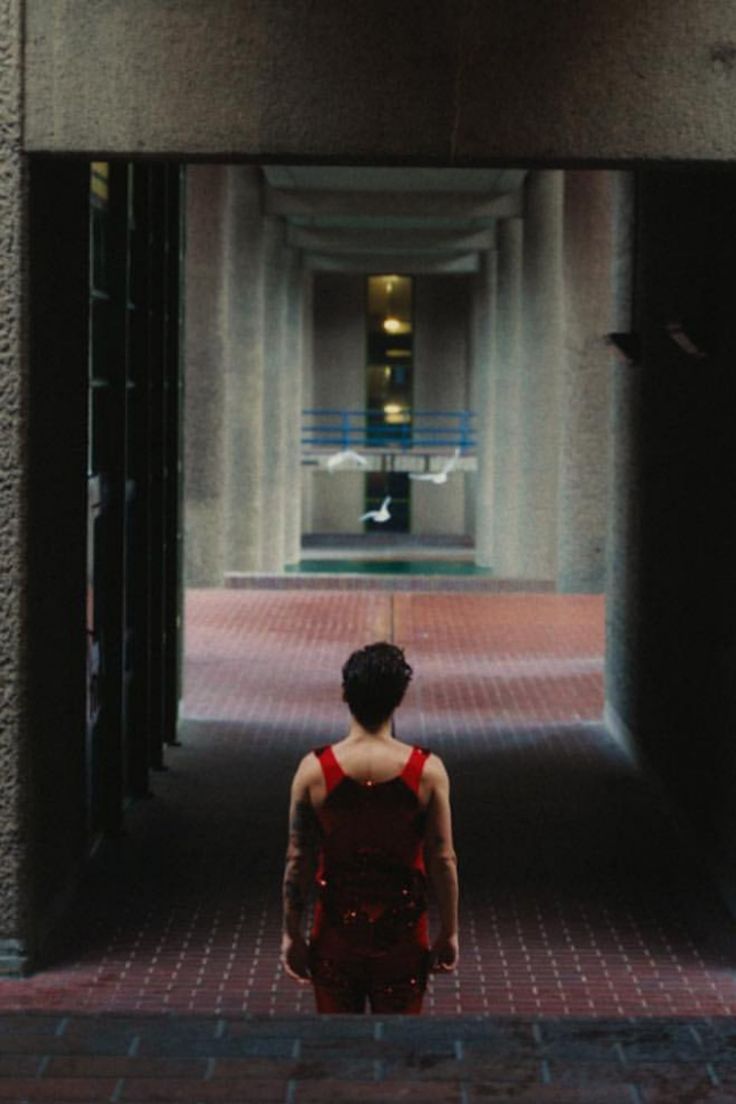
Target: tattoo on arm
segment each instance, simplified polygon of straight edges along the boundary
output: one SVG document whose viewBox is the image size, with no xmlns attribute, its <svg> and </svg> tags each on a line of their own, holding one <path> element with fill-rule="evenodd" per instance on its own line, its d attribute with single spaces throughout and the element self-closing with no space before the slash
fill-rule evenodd
<svg viewBox="0 0 736 1104">
<path fill-rule="evenodd" d="M 318 823 L 313 809 L 309 800 L 301 800 L 295 804 L 291 820 L 290 829 L 291 842 L 301 849 L 312 847 L 315 843 L 318 835 Z"/>
<path fill-rule="evenodd" d="M 300 927 L 302 916 L 306 906 L 315 863 L 320 830 L 318 820 L 308 799 L 299 800 L 293 807 L 289 828 L 289 838 L 283 884 L 284 921 L 286 930 L 292 933 Z"/>
</svg>

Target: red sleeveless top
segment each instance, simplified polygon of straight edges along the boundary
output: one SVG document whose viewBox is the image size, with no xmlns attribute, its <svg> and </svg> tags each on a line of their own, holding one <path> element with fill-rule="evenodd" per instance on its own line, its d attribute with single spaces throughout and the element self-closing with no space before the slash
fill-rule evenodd
<svg viewBox="0 0 736 1104">
<path fill-rule="evenodd" d="M 379 952 L 407 942 L 427 945 L 427 896 L 423 849 L 427 811 L 419 804 L 418 791 L 423 768 L 430 751 L 414 746 L 402 773 L 382 783 L 360 782 L 343 773 L 330 745 L 315 750 L 325 777 L 327 796 L 317 815 L 322 831 L 321 852 L 317 877 L 317 904 L 311 940 L 332 943 L 331 953 L 362 951 Z"/>
</svg>

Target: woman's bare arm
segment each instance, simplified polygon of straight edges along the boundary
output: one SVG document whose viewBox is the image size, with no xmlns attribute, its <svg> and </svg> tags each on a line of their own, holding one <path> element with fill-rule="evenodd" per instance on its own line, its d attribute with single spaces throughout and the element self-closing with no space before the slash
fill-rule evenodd
<svg viewBox="0 0 736 1104">
<path fill-rule="evenodd" d="M 456 967 L 458 955 L 458 887 L 457 860 L 453 841 L 449 778 L 443 764 L 437 757 L 433 757 L 430 768 L 432 783 L 432 792 L 428 807 L 425 847 L 425 854 L 429 879 L 437 900 L 440 920 L 440 930 L 433 946 L 437 968 L 450 971 Z"/>
<path fill-rule="evenodd" d="M 283 930 L 282 953 L 285 969 L 291 976 L 299 980 L 306 980 L 308 976 L 306 969 L 306 946 L 302 926 L 315 872 L 319 837 L 319 825 L 310 800 L 309 781 L 312 773 L 309 755 L 301 763 L 292 781 L 289 816 L 289 831 L 283 882 Z"/>
</svg>

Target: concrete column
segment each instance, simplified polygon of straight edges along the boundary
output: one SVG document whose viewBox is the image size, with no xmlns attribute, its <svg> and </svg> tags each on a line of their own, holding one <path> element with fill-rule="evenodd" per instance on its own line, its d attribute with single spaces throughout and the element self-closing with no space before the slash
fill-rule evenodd
<svg viewBox="0 0 736 1104">
<path fill-rule="evenodd" d="M 525 184 L 525 213 L 523 275 L 524 319 L 522 390 L 522 414 L 523 422 L 520 456 L 520 576 L 530 579 L 555 579 L 557 570 L 557 525 L 558 461 L 560 430 L 560 380 L 564 333 L 563 256 L 563 217 L 564 173 L 558 170 L 530 171 Z"/>
<path fill-rule="evenodd" d="M 500 221 L 498 228 L 498 262 L 497 283 L 495 392 L 493 416 L 494 450 L 494 518 L 491 562 L 498 577 L 511 578 L 519 574 L 520 549 L 519 544 L 519 472 L 522 422 L 521 403 L 522 283 L 523 247 L 523 220 L 518 217 Z"/>
<path fill-rule="evenodd" d="M 415 326 L 414 349 L 413 405 L 416 410 L 462 410 L 466 405 L 468 350 L 468 322 L 470 289 L 468 276 L 417 276 L 414 282 L 414 310 Z M 465 531 L 465 490 L 463 473 L 456 471 L 442 487 L 419 481 L 411 481 L 411 525 L 413 533 L 462 535 Z M 453 448 L 447 447 L 446 454 L 450 456 Z"/>
<path fill-rule="evenodd" d="M 615 329 L 612 277 L 614 174 L 598 170 L 565 172 L 564 236 L 566 317 L 565 352 L 562 382 L 558 543 L 558 589 L 563 592 L 603 592 L 605 581 L 605 541 L 609 455 L 609 380 L 612 356 L 604 335 Z"/>
<path fill-rule="evenodd" d="M 477 432 L 477 382 L 479 369 L 478 362 L 479 313 L 480 305 L 480 277 L 478 273 L 470 281 L 467 327 L 468 360 L 465 389 L 465 408 L 474 415 L 473 426 Z M 464 502 L 464 526 L 466 536 L 474 541 L 476 535 L 477 475 L 476 470 L 465 473 Z"/>
<path fill-rule="evenodd" d="M 286 457 L 286 436 L 287 420 L 284 412 L 287 399 L 286 344 L 288 285 L 284 222 L 279 217 L 265 217 L 264 222 L 264 290 L 263 313 L 264 341 L 264 390 L 263 413 L 264 435 L 263 520 L 261 544 L 261 569 L 270 572 L 282 572 L 285 564 L 285 528 L 287 468 Z"/>
<path fill-rule="evenodd" d="M 222 586 L 225 567 L 225 445 L 226 365 L 225 220 L 228 168 L 221 165 L 190 165 L 187 171 L 186 202 L 187 244 L 185 262 L 185 327 L 184 350 L 185 394 L 184 432 L 185 502 L 185 581 L 188 586 Z"/>
<path fill-rule="evenodd" d="M 0 810 L 0 946 L 0 974 L 22 971 L 28 952 L 28 877 L 33 841 L 25 821 L 29 767 L 27 696 L 26 598 L 28 565 L 25 540 L 27 470 L 28 457 L 25 449 L 27 368 L 23 318 L 26 228 L 24 224 L 25 183 L 21 145 L 22 32 L 23 4 L 18 0 L 0 5 L 0 35 L 5 53 L 0 73 L 0 378 L 0 441 L 0 564 L 4 584 L 0 590 L 0 669 L 2 673 L 2 692 L 0 696 L 0 764 L 3 780 L 3 798 Z"/>
<path fill-rule="evenodd" d="M 314 308 L 314 278 L 311 272 L 303 269 L 302 304 L 302 408 L 314 409 L 314 326 L 313 322 Z M 314 487 L 314 468 L 304 466 L 301 470 L 302 500 L 302 533 L 311 533 L 313 529 Z"/>
<path fill-rule="evenodd" d="M 224 429 L 224 556 L 226 571 L 258 571 L 261 561 L 264 461 L 263 404 L 264 351 L 263 342 L 263 231 L 260 171 L 254 167 L 238 165 L 226 167 L 224 271 L 225 324 L 224 333 L 225 389 Z"/>
<path fill-rule="evenodd" d="M 315 275 L 314 292 L 314 388 L 315 408 L 365 409 L 366 401 L 366 348 L 365 275 L 324 274 Z M 364 527 L 358 520 L 364 509 L 365 476 L 363 472 L 339 471 L 332 474 L 321 471 L 315 473 L 314 504 L 314 532 L 332 533 L 361 533 Z"/>
<path fill-rule="evenodd" d="M 288 564 L 298 564 L 301 553 L 302 507 L 301 468 L 301 414 L 303 402 L 303 384 L 302 355 L 303 277 L 300 252 L 290 249 L 287 261 L 287 306 L 285 335 L 286 349 L 285 375 L 286 389 L 284 412 L 287 422 L 285 433 L 286 463 L 287 468 L 285 490 L 285 559 Z"/>
<path fill-rule="evenodd" d="M 733 366 L 736 355 L 736 323 L 733 307 L 736 291 L 736 216 L 731 176 L 717 171 L 650 169 L 637 172 L 637 225 L 633 360 L 617 362 L 616 425 L 627 428 L 623 451 L 616 439 L 616 476 L 622 487 L 614 502 L 607 611 L 608 639 L 606 681 L 608 719 L 670 790 L 680 815 L 696 828 L 711 871 L 724 875 L 732 907 L 735 901 L 736 822 L 733 796 L 736 791 L 736 627 L 732 613 L 736 604 L 736 511 L 733 507 L 736 437 L 733 431 Z"/>
<path fill-rule="evenodd" d="M 478 286 L 478 303 L 476 351 L 477 391 L 476 420 L 477 446 L 475 559 L 478 566 L 493 567 L 494 503 L 494 460 L 495 438 L 494 430 L 495 376 L 496 367 L 495 346 L 497 277 L 497 256 L 495 251 L 488 251 L 481 256 L 481 271 Z"/>
</svg>

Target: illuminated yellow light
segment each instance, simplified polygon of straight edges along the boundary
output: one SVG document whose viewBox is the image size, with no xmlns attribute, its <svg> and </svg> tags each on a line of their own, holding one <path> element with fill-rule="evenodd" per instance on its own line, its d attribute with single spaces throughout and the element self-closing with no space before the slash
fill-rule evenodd
<svg viewBox="0 0 736 1104">
<path fill-rule="evenodd" d="M 386 403 L 383 408 L 385 414 L 390 415 L 394 415 L 401 414 L 403 409 L 400 404 L 392 403 Z"/>
<path fill-rule="evenodd" d="M 390 334 L 396 334 L 400 332 L 402 328 L 402 324 L 400 320 L 393 316 L 388 316 L 383 323 L 383 327 L 386 332 Z"/>
<path fill-rule="evenodd" d="M 91 191 L 94 196 L 102 200 L 107 200 L 109 196 L 109 163 L 105 162 L 91 162 Z"/>
</svg>

